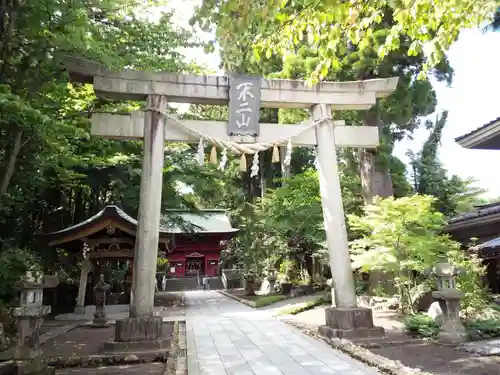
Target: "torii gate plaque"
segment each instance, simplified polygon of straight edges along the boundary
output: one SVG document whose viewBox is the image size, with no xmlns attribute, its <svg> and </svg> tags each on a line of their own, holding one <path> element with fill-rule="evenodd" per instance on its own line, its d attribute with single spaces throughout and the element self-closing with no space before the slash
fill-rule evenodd
<svg viewBox="0 0 500 375">
<path fill-rule="evenodd" d="M 153 323 L 154 279 L 158 239 L 165 140 L 191 142 L 199 142 L 196 136 L 169 124 L 161 114 L 167 107 L 167 102 L 213 104 L 228 105 L 229 77 L 203 76 L 132 71 L 112 72 L 95 63 L 82 60 L 71 60 L 67 66 L 73 81 L 93 83 L 96 96 L 125 100 L 138 100 L 147 101 L 148 107 L 155 109 L 146 113 L 134 113 L 130 116 L 101 114 L 92 116 L 92 134 L 117 139 L 144 139 L 144 152 L 142 168 L 140 204 L 134 266 L 133 297 L 128 321 L 122 324 L 133 325 L 135 320 Z M 357 308 L 357 303 L 351 265 L 338 170 L 336 148 L 341 147 L 375 148 L 379 143 L 377 127 L 343 126 L 342 122 L 334 121 L 330 118 L 332 110 L 367 110 L 376 103 L 376 99 L 388 96 L 395 90 L 398 78 L 349 82 L 323 82 L 313 87 L 307 87 L 304 81 L 296 80 L 260 79 L 260 106 L 270 108 L 311 108 L 313 120 L 325 119 L 316 128 L 307 129 L 293 140 L 294 145 L 316 147 L 321 197 L 334 291 L 334 305 L 326 310 L 326 325 L 319 329 L 324 335 L 339 337 L 369 337 L 383 334 L 383 328 L 374 327 L 371 309 Z M 245 134 L 237 136 L 225 123 L 209 121 L 173 121 L 181 122 L 214 138 L 246 143 L 280 139 L 285 134 L 295 134 L 301 125 L 260 124 L 256 132 L 253 128 Z M 239 118 L 239 123 L 245 125 L 248 120 Z"/>
</svg>

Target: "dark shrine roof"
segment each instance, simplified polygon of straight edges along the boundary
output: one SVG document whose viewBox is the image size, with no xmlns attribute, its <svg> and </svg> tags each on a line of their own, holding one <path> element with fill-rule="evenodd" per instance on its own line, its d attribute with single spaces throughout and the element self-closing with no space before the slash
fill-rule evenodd
<svg viewBox="0 0 500 375">
<path fill-rule="evenodd" d="M 61 230 L 45 234 L 48 236 L 62 234 L 80 229 L 84 230 L 83 229 L 89 226 L 94 224 L 99 221 L 108 219 L 119 218 L 132 225 L 137 227 L 137 221 L 115 205 L 108 205 L 102 210 L 96 214 L 86 220 L 74 225 Z"/>
<path fill-rule="evenodd" d="M 481 250 L 487 250 L 500 249 L 500 237 L 498 237 L 493 239 L 492 239 L 483 243 L 474 246 L 474 249 Z"/>
<path fill-rule="evenodd" d="M 471 250 L 475 251 L 480 257 L 485 259 L 500 258 L 500 236 L 479 244 L 472 247 Z"/>
<path fill-rule="evenodd" d="M 500 142 L 500 117 L 498 117 L 491 121 L 468 133 L 458 137 L 454 139 L 458 144 L 465 148 L 473 149 L 494 150 L 499 150 Z"/>
<path fill-rule="evenodd" d="M 162 216 L 160 222 L 160 236 L 164 237 L 169 235 L 186 233 L 203 234 L 229 234 L 238 232 L 238 229 L 232 228 L 230 221 L 224 210 L 208 209 L 197 212 L 193 212 L 178 210 L 168 210 Z M 115 205 L 108 205 L 101 211 L 84 221 L 61 230 L 44 234 L 44 236 L 49 242 L 53 241 L 60 243 L 78 239 L 98 232 L 104 229 L 112 223 L 118 225 L 120 229 L 129 234 L 135 236 L 137 225 L 137 220 L 132 217 Z"/>
<path fill-rule="evenodd" d="M 500 214 L 500 202 L 493 203 L 474 206 L 474 210 L 470 212 L 457 216 L 453 218 L 449 221 L 449 224 L 454 224 L 459 222 L 463 222 L 474 219 L 486 217 L 491 215 Z"/>
</svg>

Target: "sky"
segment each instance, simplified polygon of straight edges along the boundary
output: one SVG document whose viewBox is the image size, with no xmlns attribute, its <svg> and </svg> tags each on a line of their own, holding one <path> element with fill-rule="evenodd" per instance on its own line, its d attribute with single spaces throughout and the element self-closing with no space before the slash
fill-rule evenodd
<svg viewBox="0 0 500 375">
<path fill-rule="evenodd" d="M 438 101 L 438 111 L 445 109 L 449 112 L 447 124 L 443 132 L 439 156 L 441 161 L 450 174 L 455 174 L 463 178 L 472 177 L 477 181 L 475 185 L 488 190 L 485 196 L 493 198 L 500 197 L 500 185 L 497 181 L 497 177 L 490 165 L 496 165 L 500 160 L 500 151 L 469 150 L 461 147 L 453 140 L 459 136 L 467 133 L 500 116 L 500 102 L 495 93 L 500 86 L 500 77 L 497 66 L 500 59 L 500 32 L 495 33 L 491 32 L 485 33 L 476 29 L 463 31 L 458 40 L 447 53 L 455 73 L 452 85 L 448 87 L 439 83 L 434 83 Z M 419 129 L 414 134 L 412 140 L 403 140 L 397 144 L 394 151 L 396 156 L 407 162 L 406 152 L 410 149 L 415 152 L 419 151 L 428 134 L 425 129 Z M 180 26 L 186 26 L 199 0 L 173 0 L 170 6 L 177 14 L 175 18 Z M 183 50 L 187 57 L 211 68 L 216 72 L 222 74 L 218 68 L 220 61 L 217 53 L 207 55 L 200 49 Z M 213 36 L 208 34 L 202 37 L 209 38 Z M 431 114 L 430 118 L 434 120 L 436 116 Z"/>
</svg>

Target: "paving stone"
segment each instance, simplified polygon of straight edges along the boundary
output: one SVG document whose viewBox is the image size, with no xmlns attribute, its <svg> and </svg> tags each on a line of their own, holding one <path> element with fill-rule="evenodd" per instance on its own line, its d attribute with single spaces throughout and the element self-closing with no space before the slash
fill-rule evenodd
<svg viewBox="0 0 500 375">
<path fill-rule="evenodd" d="M 187 307 L 186 311 L 187 327 L 188 363 L 189 375 L 296 375 L 329 374 L 380 375 L 380 373 L 330 347 L 323 342 L 307 336 L 274 318 L 269 312 L 255 310 L 214 291 L 191 291 L 186 293 Z"/>
</svg>

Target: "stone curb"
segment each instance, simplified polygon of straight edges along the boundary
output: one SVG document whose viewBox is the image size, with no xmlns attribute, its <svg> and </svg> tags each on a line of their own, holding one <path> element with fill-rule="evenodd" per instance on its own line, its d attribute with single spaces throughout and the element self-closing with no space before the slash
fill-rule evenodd
<svg viewBox="0 0 500 375">
<path fill-rule="evenodd" d="M 80 326 L 84 321 L 75 321 L 70 323 L 63 326 L 57 327 L 39 336 L 39 341 L 40 345 L 41 345 L 50 340 L 58 337 Z M 0 361 L 4 361 L 12 359 L 14 350 L 14 348 L 10 348 L 5 351 L 0 352 Z"/>
<path fill-rule="evenodd" d="M 179 354 L 177 358 L 176 375 L 188 375 L 187 370 L 187 347 L 186 330 L 186 326 L 185 322 L 180 322 L 179 327 L 178 343 L 179 347 Z"/>
<path fill-rule="evenodd" d="M 222 290 L 218 290 L 219 293 L 227 297 L 235 300 L 243 304 L 253 308 L 257 308 L 255 303 L 253 301 L 249 301 L 239 297 L 233 295 L 227 292 Z"/>
<path fill-rule="evenodd" d="M 91 368 L 105 366 L 127 365 L 134 364 L 160 362 L 166 362 L 169 356 L 169 351 L 160 351 L 156 353 L 147 354 L 143 353 L 129 354 L 99 355 L 80 356 L 68 357 L 50 357 L 45 359 L 44 362 L 48 365 L 58 369 L 65 368 L 71 368 L 75 367 L 84 368 Z"/>
<path fill-rule="evenodd" d="M 186 321 L 175 321 L 174 324 L 174 328 L 172 342 L 168 359 L 167 359 L 163 375 L 188 375 L 187 366 L 187 351 L 186 328 Z"/>
<path fill-rule="evenodd" d="M 165 367 L 163 374 L 164 375 L 175 375 L 177 359 L 177 347 L 179 331 L 179 323 L 180 322 L 176 321 L 174 323 L 173 332 L 170 350 L 170 354 L 166 362 Z"/>
<path fill-rule="evenodd" d="M 379 370 L 392 375 L 435 375 L 418 369 L 407 367 L 398 361 L 394 361 L 376 354 L 363 347 L 356 345 L 349 341 L 341 339 L 329 339 L 320 335 L 317 331 L 317 328 L 295 322 L 283 320 L 286 323 L 296 328 L 307 335 L 323 341 L 333 348 L 343 352 L 347 354 L 351 357 L 360 361 Z"/>
</svg>

